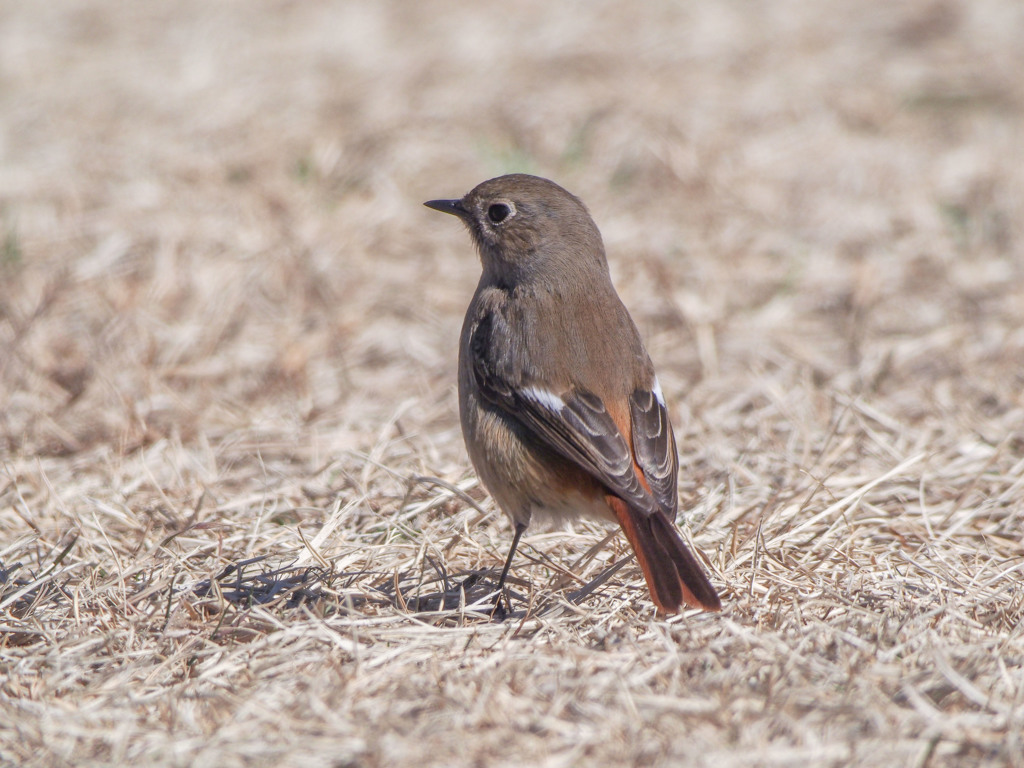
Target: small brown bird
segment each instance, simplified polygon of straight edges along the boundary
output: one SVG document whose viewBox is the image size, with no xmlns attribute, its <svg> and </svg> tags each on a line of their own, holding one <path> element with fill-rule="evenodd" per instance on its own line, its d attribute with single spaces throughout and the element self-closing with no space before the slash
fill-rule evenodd
<svg viewBox="0 0 1024 768">
<path fill-rule="evenodd" d="M 635 552 L 656 605 L 663 613 L 677 613 L 683 605 L 720 611 L 720 599 L 676 527 L 678 457 L 663 394 L 638 331 L 612 285 L 600 232 L 582 202 L 555 183 L 535 176 L 515 174 L 484 181 L 460 200 L 432 200 L 424 205 L 459 217 L 468 227 L 481 256 L 483 272 L 464 321 L 460 343 L 459 376 L 460 415 L 467 451 L 483 484 L 515 525 L 514 539 L 499 582 L 501 591 L 522 533 L 535 515 L 561 520 L 582 516 L 618 522 Z"/>
</svg>

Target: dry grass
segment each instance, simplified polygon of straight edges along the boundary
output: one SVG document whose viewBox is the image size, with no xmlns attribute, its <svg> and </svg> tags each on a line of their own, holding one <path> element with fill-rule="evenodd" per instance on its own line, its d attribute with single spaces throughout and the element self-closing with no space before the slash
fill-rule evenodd
<svg viewBox="0 0 1024 768">
<path fill-rule="evenodd" d="M 5 3 L 0 18 L 0 763 L 29 765 L 370 766 L 374 765 L 1024 766 L 1024 59 L 1024 14 L 1017 0 L 906 2 L 586 3 L 452 6 L 438 3 Z M 584 197 L 604 231 L 619 289 L 647 338 L 679 425 L 683 510 L 727 603 L 723 613 L 658 620 L 623 540 L 598 527 L 529 532 L 515 569 L 516 616 L 491 623 L 478 602 L 501 561 L 511 532 L 469 473 L 454 406 L 455 338 L 479 269 L 460 228 L 419 206 L 426 198 L 459 195 L 484 178 L 514 169 L 547 174 Z"/>
</svg>

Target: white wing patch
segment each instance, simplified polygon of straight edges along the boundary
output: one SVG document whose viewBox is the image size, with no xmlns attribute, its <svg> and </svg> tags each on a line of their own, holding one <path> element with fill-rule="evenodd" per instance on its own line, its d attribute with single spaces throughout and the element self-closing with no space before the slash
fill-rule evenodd
<svg viewBox="0 0 1024 768">
<path fill-rule="evenodd" d="M 666 404 L 662 390 L 659 382 L 656 375 L 653 380 L 652 390 L 657 400 L 662 407 L 666 407 Z"/>
<path fill-rule="evenodd" d="M 523 390 L 523 395 L 529 398 L 548 409 L 557 413 L 562 411 L 566 405 L 564 400 L 559 396 L 547 390 L 536 387 L 529 387 Z"/>
</svg>

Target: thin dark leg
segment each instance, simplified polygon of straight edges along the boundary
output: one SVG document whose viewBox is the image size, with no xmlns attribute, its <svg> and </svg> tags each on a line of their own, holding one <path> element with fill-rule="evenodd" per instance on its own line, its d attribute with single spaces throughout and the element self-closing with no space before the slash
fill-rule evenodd
<svg viewBox="0 0 1024 768">
<path fill-rule="evenodd" d="M 514 537 L 500 576 L 497 589 L 498 594 L 495 603 L 495 614 L 501 605 L 501 598 L 505 596 L 505 601 L 508 606 L 508 611 L 511 612 L 511 604 L 506 595 L 504 589 L 505 582 L 521 537 L 527 526 L 521 523 L 516 523 Z"/>
<path fill-rule="evenodd" d="M 504 584 L 512 563 L 514 555 L 517 549 L 521 537 L 527 526 L 521 523 L 517 523 L 515 529 L 514 537 L 499 580 L 498 589 L 500 591 L 504 588 Z"/>
</svg>

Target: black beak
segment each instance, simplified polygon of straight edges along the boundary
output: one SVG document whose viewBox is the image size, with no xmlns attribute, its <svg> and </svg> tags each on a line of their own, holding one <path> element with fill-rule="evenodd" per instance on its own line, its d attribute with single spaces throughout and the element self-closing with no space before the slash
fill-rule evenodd
<svg viewBox="0 0 1024 768">
<path fill-rule="evenodd" d="M 424 203 L 425 206 L 438 211 L 455 215 L 461 218 L 465 218 L 469 215 L 469 211 L 463 206 L 461 200 L 446 200 L 445 199 L 428 201 Z"/>
</svg>

